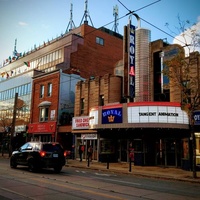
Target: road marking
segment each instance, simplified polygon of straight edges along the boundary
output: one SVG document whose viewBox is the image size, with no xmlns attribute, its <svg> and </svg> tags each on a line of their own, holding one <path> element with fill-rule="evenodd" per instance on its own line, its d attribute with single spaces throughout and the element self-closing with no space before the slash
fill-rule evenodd
<svg viewBox="0 0 200 200">
<path fill-rule="evenodd" d="M 141 184 L 132 182 L 124 181 L 116 180 L 107 178 L 95 177 L 93 177 L 98 179 L 107 180 L 113 182 L 124 183 L 134 185 L 141 186 Z"/>
<path fill-rule="evenodd" d="M 102 176 L 110 176 L 112 175 L 106 174 L 95 173 L 95 175 Z"/>
<path fill-rule="evenodd" d="M 5 188 L 0 188 L 3 190 L 9 192 L 13 194 L 15 194 L 22 197 L 29 199 L 34 199 L 32 198 L 27 196 L 22 194 L 23 193 L 16 192 L 12 190 Z"/>
<path fill-rule="evenodd" d="M 76 170 L 77 173 L 81 173 L 80 172 L 85 174 L 87 172 L 83 171 Z"/>
</svg>

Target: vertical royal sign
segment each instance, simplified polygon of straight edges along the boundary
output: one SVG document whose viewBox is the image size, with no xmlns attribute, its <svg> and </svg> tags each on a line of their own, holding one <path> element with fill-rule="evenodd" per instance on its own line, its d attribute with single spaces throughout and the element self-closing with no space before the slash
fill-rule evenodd
<svg viewBox="0 0 200 200">
<path fill-rule="evenodd" d="M 131 22 L 129 25 L 130 36 L 129 34 L 129 92 L 130 98 L 134 98 L 135 96 L 135 26 L 131 25 Z"/>
</svg>

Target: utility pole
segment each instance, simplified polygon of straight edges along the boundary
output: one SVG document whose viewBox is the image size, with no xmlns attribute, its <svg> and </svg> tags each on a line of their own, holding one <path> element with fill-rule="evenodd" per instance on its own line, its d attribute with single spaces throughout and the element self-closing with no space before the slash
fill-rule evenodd
<svg viewBox="0 0 200 200">
<path fill-rule="evenodd" d="M 12 121 L 11 130 L 10 135 L 11 133 L 10 138 L 10 143 L 9 154 L 9 158 L 11 156 L 13 149 L 13 138 L 15 130 L 16 115 L 17 106 L 18 94 L 19 93 L 15 93 L 15 98 L 13 112 L 13 117 Z"/>
</svg>

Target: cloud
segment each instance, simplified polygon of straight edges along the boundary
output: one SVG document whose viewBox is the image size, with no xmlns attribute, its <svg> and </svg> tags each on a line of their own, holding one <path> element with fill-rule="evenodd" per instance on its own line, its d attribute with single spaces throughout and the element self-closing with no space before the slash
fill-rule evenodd
<svg viewBox="0 0 200 200">
<path fill-rule="evenodd" d="M 17 23 L 21 26 L 25 26 L 29 25 L 25 22 L 21 22 L 21 21 Z"/>
</svg>

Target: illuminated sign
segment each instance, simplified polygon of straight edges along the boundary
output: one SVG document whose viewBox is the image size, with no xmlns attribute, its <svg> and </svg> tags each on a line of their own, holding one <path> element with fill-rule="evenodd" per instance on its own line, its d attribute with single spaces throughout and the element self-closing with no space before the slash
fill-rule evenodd
<svg viewBox="0 0 200 200">
<path fill-rule="evenodd" d="M 122 123 L 122 108 L 112 108 L 110 109 L 106 109 L 102 110 L 102 124 L 120 123 Z"/>
<path fill-rule="evenodd" d="M 80 117 L 73 117 L 72 122 L 72 129 L 88 129 L 89 127 L 89 117 L 87 116 L 84 116 Z"/>
<path fill-rule="evenodd" d="M 130 24 L 130 28 L 129 45 L 129 94 L 131 98 L 134 98 L 135 96 L 135 26 L 134 26 Z"/>
<path fill-rule="evenodd" d="M 128 123 L 168 123 L 185 124 L 189 124 L 189 120 L 186 112 L 182 111 L 180 107 L 168 106 L 134 106 L 132 107 L 128 107 Z"/>
<path fill-rule="evenodd" d="M 193 118 L 194 116 L 194 125 L 200 125 L 200 111 L 194 111 Z"/>
</svg>

